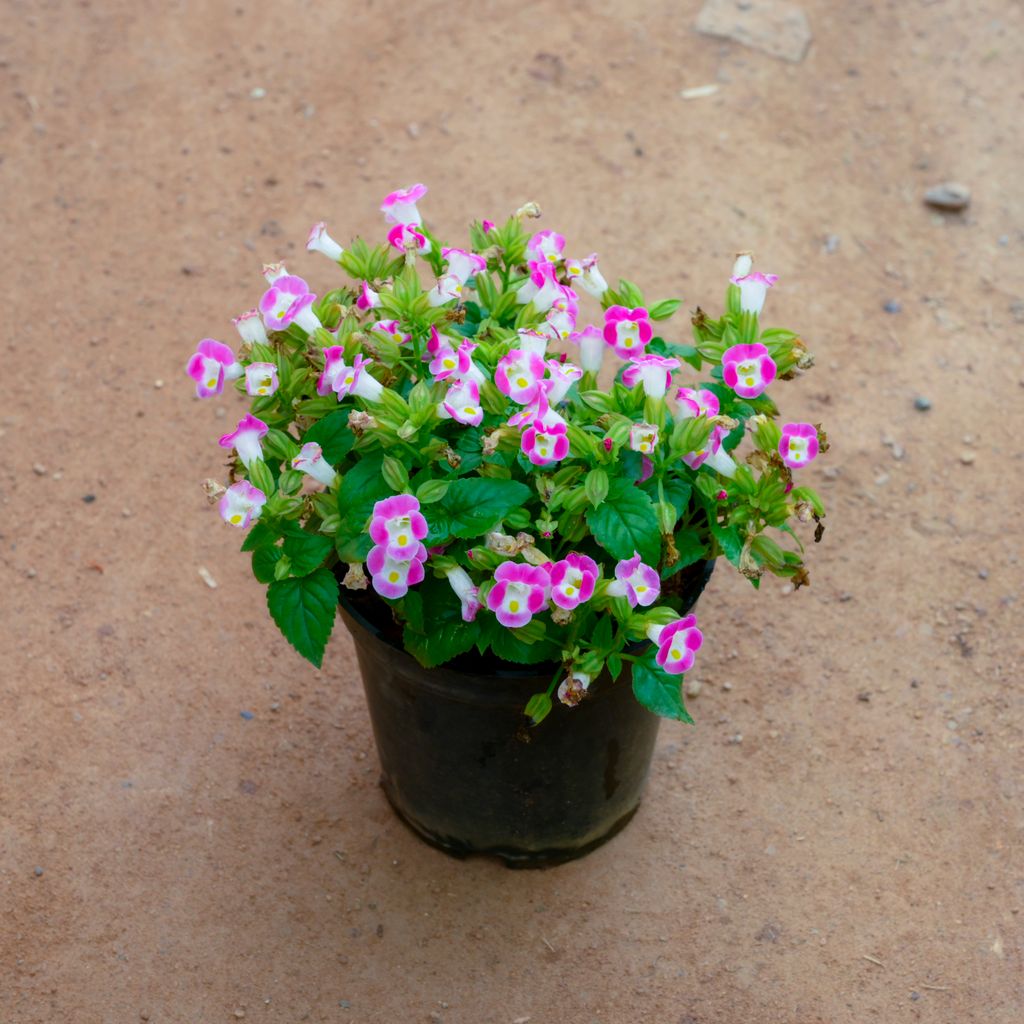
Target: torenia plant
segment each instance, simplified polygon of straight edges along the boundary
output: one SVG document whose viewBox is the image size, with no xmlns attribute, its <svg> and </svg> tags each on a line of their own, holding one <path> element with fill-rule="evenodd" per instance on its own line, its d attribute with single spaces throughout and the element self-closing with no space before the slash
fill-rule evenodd
<svg viewBox="0 0 1024 1024">
<path fill-rule="evenodd" d="M 470 226 L 468 248 L 445 247 L 434 235 L 417 209 L 427 188 L 418 184 L 385 197 L 382 239 L 375 245 L 358 237 L 345 249 L 317 223 L 306 247 L 327 257 L 349 280 L 319 295 L 282 265 L 264 267 L 267 287 L 256 308 L 235 318 L 241 349 L 206 338 L 186 366 L 201 399 L 218 395 L 229 385 L 251 397 L 251 410 L 219 443 L 232 452 L 229 486 L 206 485 L 226 524 L 248 530 L 244 543 L 276 624 L 300 653 L 320 666 L 342 588 L 372 590 L 402 627 L 405 647 L 424 667 L 437 666 L 469 651 L 520 664 L 557 663 L 550 687 L 530 700 L 525 711 L 538 723 L 558 699 L 576 705 L 604 669 L 615 679 L 629 662 L 636 697 L 653 712 L 689 721 L 680 686 L 704 639 L 693 614 L 684 615 L 681 580 L 722 555 L 756 586 L 765 572 L 807 583 L 796 525 L 816 522 L 815 541 L 822 534 L 823 503 L 797 476 L 829 446 L 819 424 L 780 422 L 770 390 L 812 366 L 812 359 L 794 332 L 760 326 L 763 306 L 776 277 L 754 271 L 750 254 L 738 255 L 720 318 L 695 309 L 689 340 L 667 325 L 682 303 L 674 298 L 652 303 L 627 279 L 609 286 L 594 254 L 568 259 L 562 235 L 527 228 L 540 211 L 530 203 L 499 226 L 484 220 Z"/>
</svg>

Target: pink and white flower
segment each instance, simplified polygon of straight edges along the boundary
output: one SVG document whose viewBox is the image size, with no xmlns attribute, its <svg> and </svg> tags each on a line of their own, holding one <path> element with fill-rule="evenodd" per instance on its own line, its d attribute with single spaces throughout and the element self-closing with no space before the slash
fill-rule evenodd
<svg viewBox="0 0 1024 1024">
<path fill-rule="evenodd" d="M 726 350 L 722 357 L 723 381 L 742 398 L 753 398 L 759 396 L 776 377 L 776 364 L 769 354 L 767 348 L 761 343 L 735 345 Z"/>
<path fill-rule="evenodd" d="M 256 343 L 267 344 L 269 340 L 258 309 L 251 309 L 232 319 L 232 323 L 236 328 L 243 341 L 250 344 Z"/>
<path fill-rule="evenodd" d="M 551 600 L 561 609 L 571 611 L 592 597 L 599 574 L 599 568 L 594 560 L 585 555 L 570 553 L 566 558 L 555 563 L 549 567 Z"/>
<path fill-rule="evenodd" d="M 428 294 L 428 302 L 431 307 L 438 307 L 448 302 L 461 299 L 464 284 L 454 274 L 445 274 L 438 278 L 437 283 Z"/>
<path fill-rule="evenodd" d="M 779 277 L 774 274 L 766 274 L 751 271 L 752 259 L 749 254 L 739 254 L 734 265 L 731 282 L 739 287 L 741 311 L 759 315 L 763 308 L 766 298 L 768 288 L 773 287 Z"/>
<path fill-rule="evenodd" d="M 335 390 L 336 383 L 347 367 L 344 361 L 344 348 L 340 346 L 328 346 L 323 351 L 326 366 L 320 375 L 316 386 L 317 394 L 323 397 Z"/>
<path fill-rule="evenodd" d="M 268 424 L 248 413 L 239 422 L 233 432 L 221 436 L 218 443 L 223 448 L 234 449 L 243 465 L 248 469 L 254 461 L 260 461 L 263 457 L 261 440 L 267 433 L 269 429 Z"/>
<path fill-rule="evenodd" d="M 270 264 L 264 264 L 262 268 L 262 273 L 267 283 L 272 285 L 279 279 L 290 275 L 283 263 L 272 263 Z"/>
<path fill-rule="evenodd" d="M 565 300 L 558 305 L 553 305 L 545 319 L 545 328 L 553 333 L 555 337 L 561 340 L 566 340 L 575 329 L 578 313 L 578 304 L 575 300 L 571 301 Z"/>
<path fill-rule="evenodd" d="M 568 340 L 578 345 L 580 352 L 580 364 L 584 371 L 596 374 L 601 370 L 606 346 L 601 331 L 595 326 L 589 325 L 581 331 L 570 333 Z"/>
<path fill-rule="evenodd" d="M 366 369 L 374 362 L 357 354 L 352 367 L 344 366 L 336 375 L 333 386 L 339 401 L 351 394 L 371 402 L 379 402 L 383 391 L 383 386 Z"/>
<path fill-rule="evenodd" d="M 679 404 L 678 415 L 683 418 L 694 418 L 701 415 L 712 416 L 718 415 L 720 408 L 718 397 L 711 391 L 704 389 L 695 389 L 680 387 L 677 391 L 675 396 Z"/>
<path fill-rule="evenodd" d="M 806 423 L 788 423 L 783 426 L 778 450 L 786 466 L 793 468 L 800 468 L 810 463 L 819 453 L 819 444 L 816 426 Z"/>
<path fill-rule="evenodd" d="M 278 374 L 278 368 L 274 363 L 266 362 L 253 362 L 246 366 L 245 370 L 246 390 L 248 395 L 255 397 L 265 397 L 273 395 L 279 387 Z"/>
<path fill-rule="evenodd" d="M 547 399 L 550 405 L 556 405 L 563 400 L 573 383 L 582 378 L 583 370 L 571 363 L 562 361 L 558 359 L 548 359 L 545 364 L 548 371 L 548 377 L 544 383 Z"/>
<path fill-rule="evenodd" d="M 311 308 L 316 296 L 310 292 L 307 283 L 297 276 L 288 275 L 277 278 L 260 300 L 259 309 L 263 316 L 266 327 L 271 330 L 284 330 L 293 322 L 310 334 L 322 325 Z"/>
<path fill-rule="evenodd" d="M 321 221 L 313 225 L 308 236 L 306 246 L 307 250 L 319 252 L 336 262 L 340 259 L 344 251 L 343 247 L 334 240 L 326 231 L 325 223 Z"/>
<path fill-rule="evenodd" d="M 525 353 L 534 354 L 545 357 L 548 345 L 552 338 L 550 333 L 534 328 L 522 328 L 517 331 L 518 341 L 518 348 Z"/>
<path fill-rule="evenodd" d="M 625 597 L 631 607 L 641 606 L 647 607 L 654 603 L 660 595 L 661 587 L 660 577 L 655 569 L 643 563 L 638 552 L 632 558 L 618 562 L 614 570 L 616 579 L 607 586 L 606 593 L 610 596 Z"/>
<path fill-rule="evenodd" d="M 421 513 L 419 500 L 411 495 L 401 494 L 375 502 L 368 534 L 376 545 L 380 546 L 394 559 L 402 560 L 414 557 L 420 543 L 428 531 L 427 522 Z"/>
<path fill-rule="evenodd" d="M 737 466 L 731 455 L 723 448 L 723 440 L 728 435 L 724 427 L 715 425 L 704 447 L 682 456 L 682 461 L 691 469 L 695 470 L 705 463 L 711 468 L 731 479 L 735 474 Z"/>
<path fill-rule="evenodd" d="M 374 546 L 368 554 L 366 564 L 371 574 L 371 580 L 374 590 L 383 597 L 391 599 L 398 599 L 405 596 L 410 586 L 420 583 L 424 577 L 423 563 L 427 557 L 426 547 L 418 542 L 409 558 L 399 559 L 393 557 L 383 545 Z"/>
<path fill-rule="evenodd" d="M 631 426 L 629 436 L 629 448 L 633 451 L 646 455 L 652 454 L 658 445 L 659 435 L 659 430 L 656 425 L 644 422 L 640 422 Z"/>
<path fill-rule="evenodd" d="M 548 427 L 567 427 L 566 421 L 561 415 L 551 408 L 547 395 L 542 386 L 535 398 L 518 412 L 510 416 L 507 422 L 510 426 L 519 427 L 528 425 Z"/>
<path fill-rule="evenodd" d="M 642 352 L 653 336 L 653 331 L 648 312 L 644 307 L 629 309 L 620 305 L 614 305 L 605 310 L 605 322 L 603 333 L 606 342 L 621 358 L 630 359 Z"/>
<path fill-rule="evenodd" d="M 558 462 L 565 458 L 569 452 L 569 443 L 565 423 L 546 425 L 540 420 L 536 420 L 533 425 L 524 431 L 521 444 L 522 450 L 532 464 L 542 466 Z"/>
<path fill-rule="evenodd" d="M 529 404 L 535 397 L 540 389 L 545 370 L 544 362 L 540 355 L 520 349 L 512 349 L 499 361 L 495 370 L 495 384 L 500 392 L 520 404 Z"/>
<path fill-rule="evenodd" d="M 647 630 L 648 638 L 659 647 L 655 660 L 668 674 L 683 674 L 693 666 L 696 651 L 702 646 L 703 633 L 696 627 L 696 615 L 689 615 L 663 626 L 654 624 L 650 625 Z"/>
<path fill-rule="evenodd" d="M 388 232 L 387 239 L 390 245 L 398 250 L 405 251 L 411 249 L 422 255 L 430 254 L 432 247 L 430 241 L 423 232 L 418 230 L 416 225 L 412 224 L 398 223 Z"/>
<path fill-rule="evenodd" d="M 228 524 L 242 528 L 246 528 L 259 518 L 261 511 L 267 500 L 266 495 L 247 481 L 239 481 L 227 488 L 219 503 L 219 511 L 222 518 Z"/>
<path fill-rule="evenodd" d="M 486 270 L 487 262 L 483 256 L 456 248 L 442 248 L 442 255 L 448 262 L 447 273 L 455 277 L 464 285 L 472 277 Z"/>
<path fill-rule="evenodd" d="M 379 307 L 381 304 L 379 293 L 373 290 L 366 281 L 362 281 L 360 292 L 356 299 L 356 305 L 360 310 L 367 311 L 371 309 Z"/>
<path fill-rule="evenodd" d="M 552 230 L 542 230 L 532 236 L 527 245 L 527 253 L 529 261 L 541 263 L 545 262 L 556 263 L 561 259 L 565 246 L 565 240 L 563 236 Z"/>
<path fill-rule="evenodd" d="M 323 455 L 321 446 L 315 442 L 308 442 L 301 447 L 298 455 L 291 460 L 291 467 L 311 477 L 328 488 L 332 488 L 337 480 L 337 473 Z"/>
<path fill-rule="evenodd" d="M 598 255 L 594 253 L 582 260 L 571 259 L 566 261 L 566 272 L 570 280 L 589 294 L 600 299 L 608 289 L 608 284 L 598 268 Z"/>
<path fill-rule="evenodd" d="M 220 395 L 223 391 L 225 381 L 237 379 L 244 372 L 241 364 L 236 361 L 233 351 L 230 347 L 213 339 L 207 338 L 198 343 L 196 352 L 191 356 L 186 366 L 186 371 L 196 383 L 196 396 L 204 398 Z"/>
<path fill-rule="evenodd" d="M 464 425 L 479 426 L 483 418 L 483 411 L 480 401 L 479 385 L 475 380 L 454 378 L 443 400 L 438 404 L 437 411 L 442 418 L 451 418 Z"/>
<path fill-rule="evenodd" d="M 387 223 L 420 225 L 423 221 L 416 204 L 428 191 L 425 185 L 418 183 L 406 189 L 399 189 L 388 194 L 384 199 L 380 208 L 384 215 Z"/>
<path fill-rule="evenodd" d="M 396 343 L 401 344 L 408 343 L 411 339 L 411 334 L 401 332 L 400 324 L 398 320 L 393 319 L 391 320 L 380 320 L 370 325 L 369 329 L 371 333 L 378 333 L 391 337 Z"/>
<path fill-rule="evenodd" d="M 550 583 L 548 572 L 541 567 L 507 561 L 497 567 L 494 576 L 496 583 L 487 596 L 487 606 L 494 613 L 501 624 L 511 629 L 526 625 L 535 615 L 546 607 L 546 593 Z"/>
<path fill-rule="evenodd" d="M 677 358 L 668 358 L 653 354 L 647 354 L 632 357 L 630 364 L 623 371 L 622 380 L 626 386 L 632 388 L 637 382 L 641 383 L 646 396 L 653 399 L 663 399 L 671 383 L 672 372 L 681 365 Z"/>
<path fill-rule="evenodd" d="M 530 279 L 519 288 L 516 294 L 517 303 L 522 304 L 532 302 L 538 312 L 547 312 L 558 298 L 563 295 L 562 288 L 558 280 L 556 266 L 547 262 L 530 262 Z"/>
<path fill-rule="evenodd" d="M 446 577 L 453 590 L 460 600 L 462 617 L 464 622 L 473 622 L 481 606 L 478 598 L 478 588 L 473 582 L 467 571 L 457 565 L 445 571 Z"/>
</svg>

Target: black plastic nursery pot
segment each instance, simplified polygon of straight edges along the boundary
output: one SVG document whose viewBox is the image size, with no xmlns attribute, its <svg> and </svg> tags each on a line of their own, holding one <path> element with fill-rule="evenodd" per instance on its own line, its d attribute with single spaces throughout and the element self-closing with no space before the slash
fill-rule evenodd
<svg viewBox="0 0 1024 1024">
<path fill-rule="evenodd" d="M 441 667 L 425 668 L 399 646 L 390 623 L 390 608 L 371 593 L 341 590 L 341 615 L 354 640 L 381 766 L 381 786 L 399 817 L 427 842 L 453 855 L 488 854 L 514 867 L 543 867 L 578 858 L 610 839 L 629 822 L 639 805 L 649 770 L 660 720 L 635 700 L 627 665 L 615 683 L 605 672 L 591 683 L 586 698 L 574 709 L 556 702 L 549 716 L 535 727 L 522 714 L 529 696 L 549 688 L 556 665 L 518 666 L 496 659 L 458 658 Z M 694 606 L 715 565 L 705 561 L 683 570 L 673 582 L 681 587 L 684 612 Z"/>
</svg>

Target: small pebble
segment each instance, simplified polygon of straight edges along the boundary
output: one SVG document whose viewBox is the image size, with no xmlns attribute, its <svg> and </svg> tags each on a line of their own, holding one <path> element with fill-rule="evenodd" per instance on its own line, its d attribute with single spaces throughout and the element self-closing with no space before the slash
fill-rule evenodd
<svg viewBox="0 0 1024 1024">
<path fill-rule="evenodd" d="M 262 87 L 256 86 L 250 92 L 250 98 L 254 100 L 259 100 L 264 98 L 267 94 L 266 89 Z"/>
<path fill-rule="evenodd" d="M 919 396 L 914 399 L 914 406 L 917 411 L 929 411 L 932 407 L 932 403 L 930 399 L 924 396 Z"/>
<path fill-rule="evenodd" d="M 44 869 L 40 866 L 36 866 L 33 873 L 37 877 L 41 877 L 44 873 Z"/>
<path fill-rule="evenodd" d="M 686 695 L 690 697 L 697 697 L 700 693 L 702 689 L 702 683 L 697 679 L 687 679 L 685 686 Z"/>
<path fill-rule="evenodd" d="M 826 254 L 833 254 L 840 248 L 840 236 L 833 234 L 827 234 L 824 239 L 823 247 Z"/>
<path fill-rule="evenodd" d="M 897 314 L 901 312 L 902 306 L 898 300 L 890 299 L 885 302 L 882 307 L 885 312 L 889 314 Z"/>
<path fill-rule="evenodd" d="M 51 479 L 58 481 L 63 478 L 62 477 L 63 474 L 59 471 L 52 473 Z"/>
<path fill-rule="evenodd" d="M 983 568 L 978 570 L 978 577 L 983 580 L 987 580 L 989 577 L 989 571 L 985 568 Z"/>
<path fill-rule="evenodd" d="M 1009 236 L 1004 234 L 998 237 L 997 242 L 1001 247 L 1005 247 L 1009 245 L 1010 241 Z"/>
<path fill-rule="evenodd" d="M 244 720 L 248 721 L 254 719 L 254 712 L 247 710 L 240 711 L 240 715 Z"/>
<path fill-rule="evenodd" d="M 33 473 L 38 476 L 42 476 L 46 475 L 47 471 L 46 467 L 39 463 L 35 463 L 32 468 Z"/>
<path fill-rule="evenodd" d="M 734 685 L 730 682 L 726 682 L 722 684 L 722 689 L 727 692 L 732 691 Z"/>
<path fill-rule="evenodd" d="M 344 1000 L 339 1000 L 339 1004 L 338 1004 L 340 1008 L 347 1009 L 351 1008 L 351 1001 L 342 999 Z"/>
<path fill-rule="evenodd" d="M 83 495 L 81 500 L 88 505 L 96 501 L 96 496 L 92 493 Z"/>
<path fill-rule="evenodd" d="M 30 568 L 25 571 L 25 576 L 30 579 L 36 578 L 38 572 L 34 568 Z"/>
<path fill-rule="evenodd" d="M 154 382 L 154 388 L 158 389 L 162 389 L 166 383 L 161 379 L 156 379 Z"/>
<path fill-rule="evenodd" d="M 964 185 L 954 182 L 945 182 L 927 189 L 923 196 L 925 204 L 941 210 L 957 212 L 964 209 L 970 204 L 971 198 L 970 190 Z"/>
<path fill-rule="evenodd" d="M 961 453 L 959 457 L 962 464 L 967 465 L 973 464 L 975 462 L 976 456 L 974 452 L 966 451 Z"/>
<path fill-rule="evenodd" d="M 866 703 L 870 703 L 871 697 L 870 692 L 866 691 L 861 691 L 857 696 L 858 701 Z"/>
</svg>

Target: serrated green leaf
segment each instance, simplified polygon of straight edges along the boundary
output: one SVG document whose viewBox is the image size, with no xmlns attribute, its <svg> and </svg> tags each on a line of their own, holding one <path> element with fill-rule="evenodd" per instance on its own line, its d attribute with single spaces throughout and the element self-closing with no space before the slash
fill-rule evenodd
<svg viewBox="0 0 1024 1024">
<path fill-rule="evenodd" d="M 245 538 L 241 547 L 242 552 L 252 551 L 260 547 L 274 544 L 280 534 L 277 529 L 261 519 L 252 526 Z"/>
<path fill-rule="evenodd" d="M 712 524 L 711 532 L 726 558 L 734 565 L 738 566 L 744 543 L 743 537 L 738 527 L 732 526 L 723 527 L 717 524 Z"/>
<path fill-rule="evenodd" d="M 267 595 L 268 608 L 272 617 L 285 637 L 301 655 L 319 668 L 322 664 L 323 654 L 334 623 L 338 599 L 338 585 L 334 575 L 329 569 L 321 568 L 308 575 L 273 582 L 269 585 Z"/>
<path fill-rule="evenodd" d="M 528 486 L 520 482 L 504 479 L 478 477 L 457 479 L 451 483 L 443 499 L 430 510 L 438 527 L 447 531 L 447 535 L 463 538 L 472 538 L 482 535 L 495 526 L 512 510 L 523 505 L 529 500 L 531 492 Z M 446 522 L 442 524 L 440 512 Z"/>
<path fill-rule="evenodd" d="M 286 533 L 283 547 L 284 553 L 291 559 L 291 573 L 296 576 L 304 576 L 320 566 L 324 559 L 334 546 L 332 539 L 322 534 L 313 534 L 297 526 Z"/>
<path fill-rule="evenodd" d="M 629 481 L 618 478 L 611 482 L 606 500 L 597 509 L 588 509 L 584 515 L 596 541 L 616 559 L 629 559 L 638 551 L 644 563 L 656 567 L 660 561 L 661 539 L 657 515 L 649 496 Z"/>
</svg>

